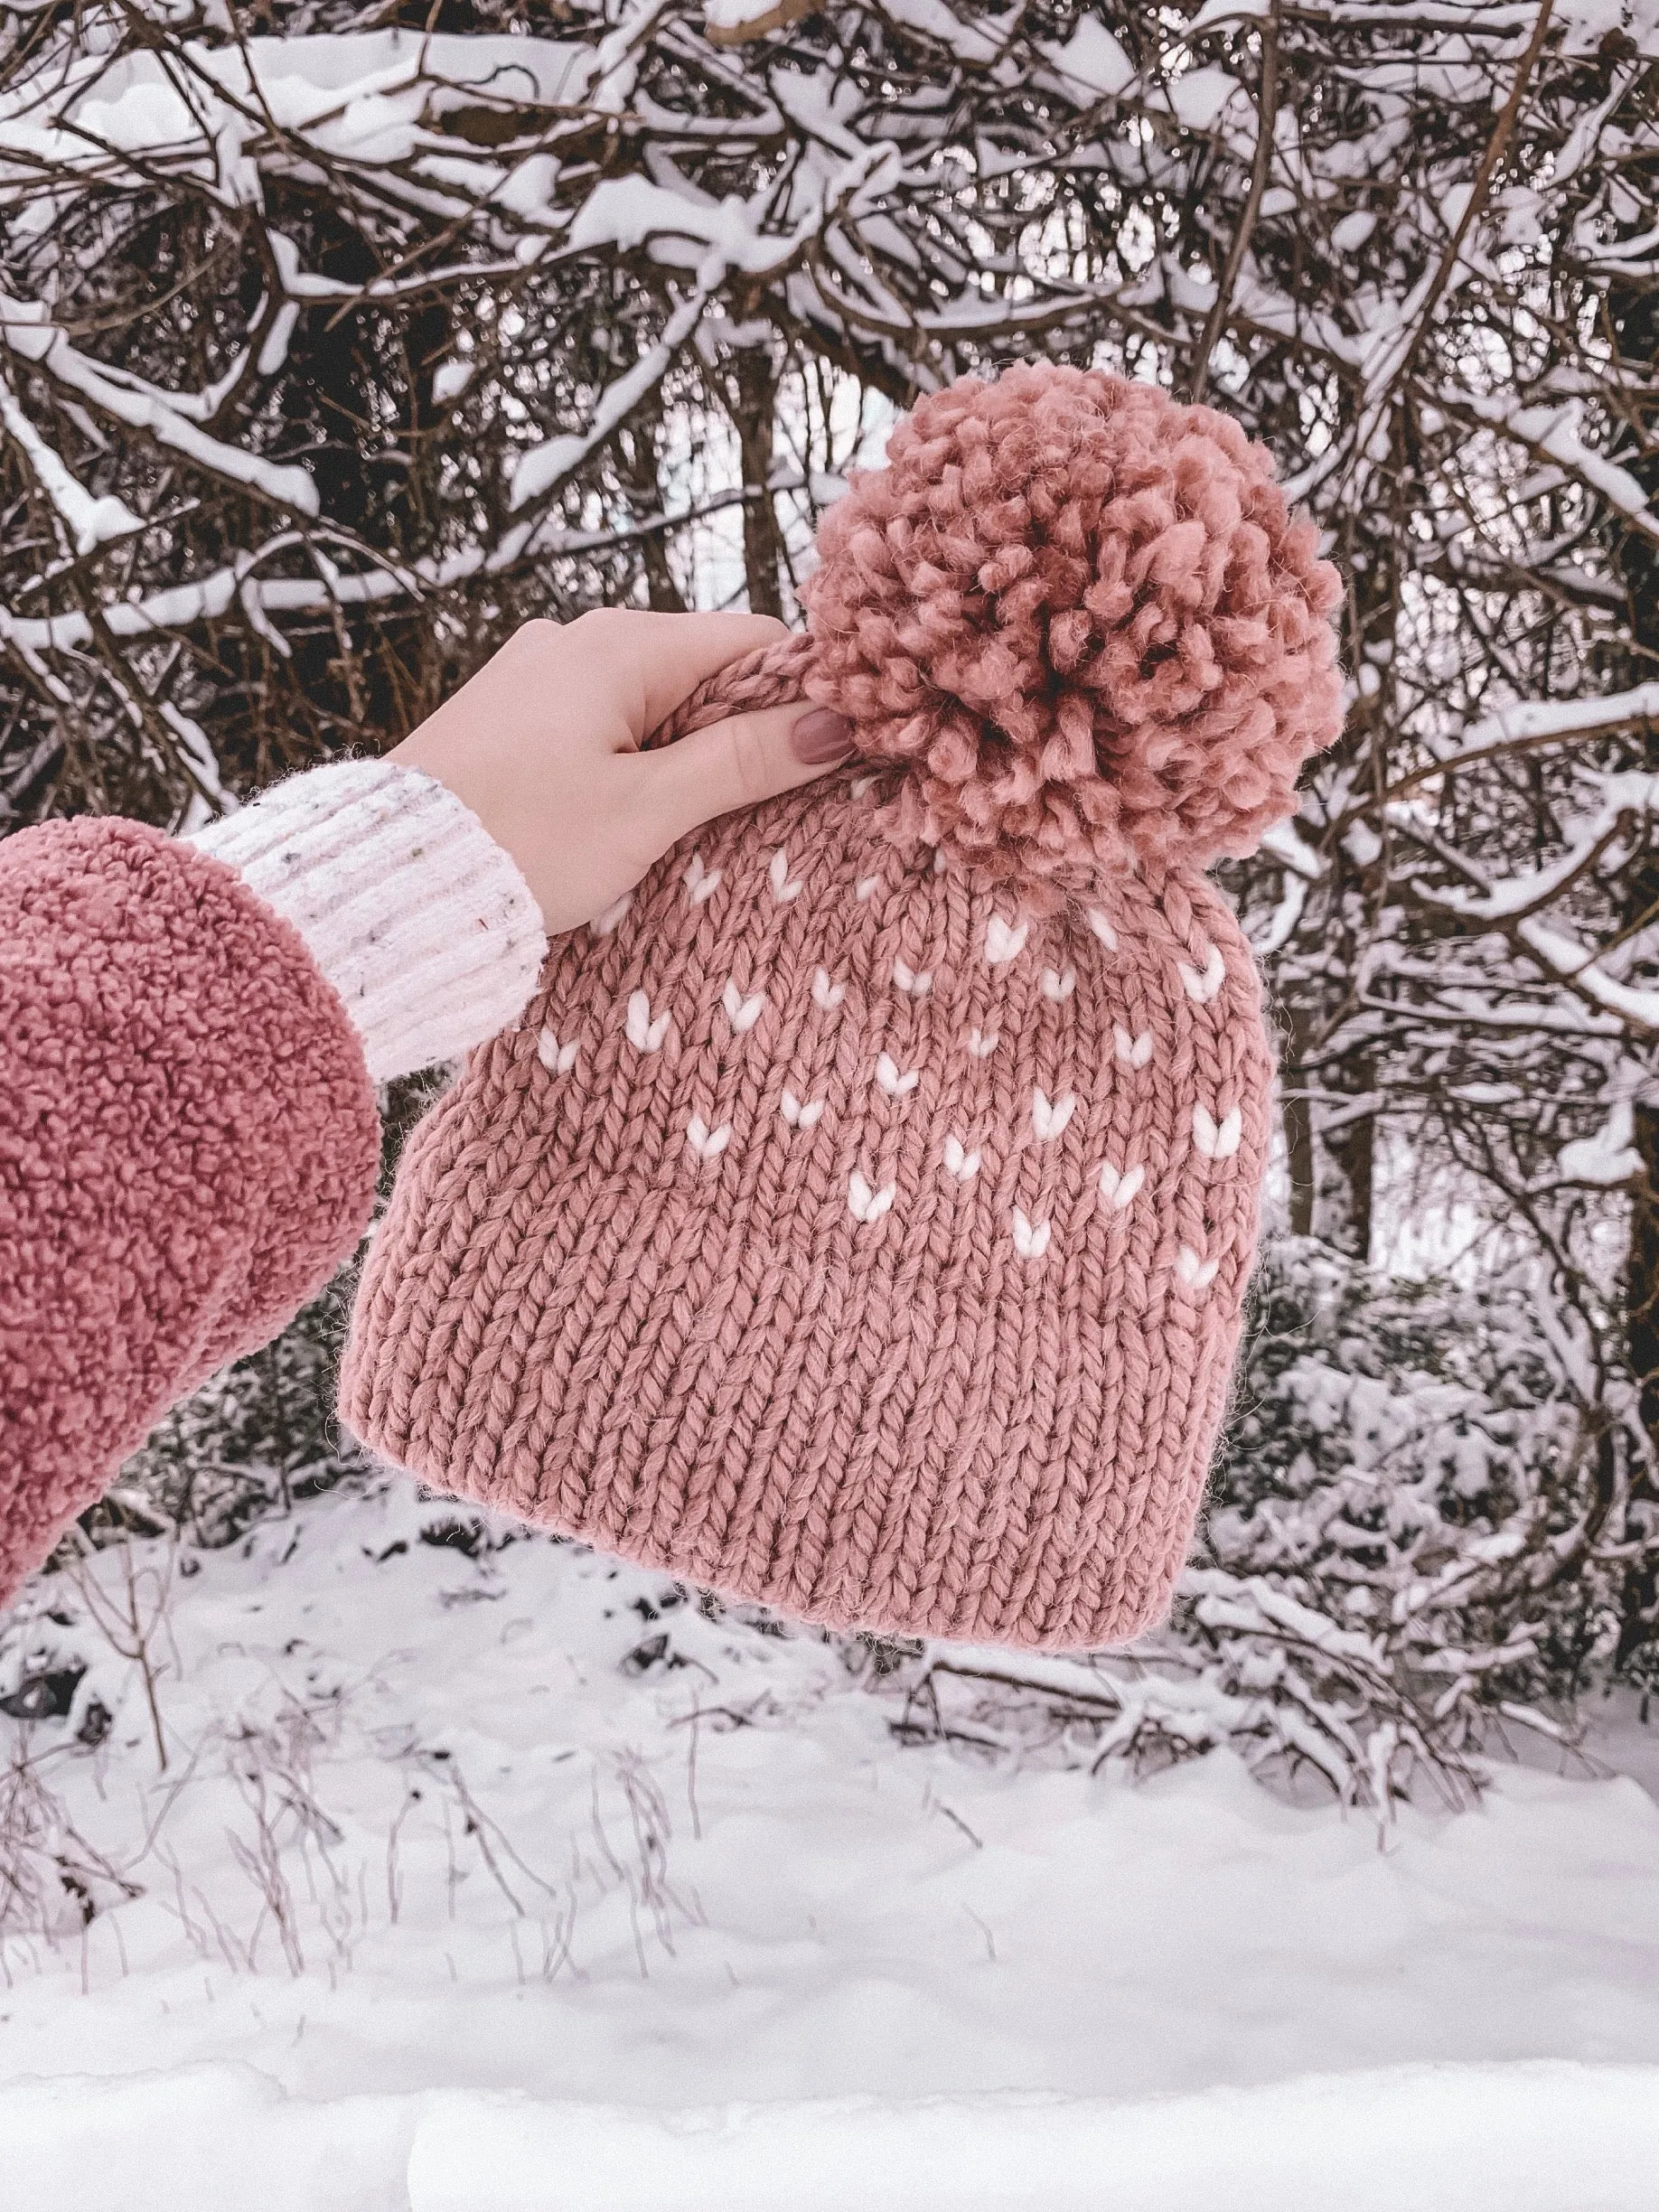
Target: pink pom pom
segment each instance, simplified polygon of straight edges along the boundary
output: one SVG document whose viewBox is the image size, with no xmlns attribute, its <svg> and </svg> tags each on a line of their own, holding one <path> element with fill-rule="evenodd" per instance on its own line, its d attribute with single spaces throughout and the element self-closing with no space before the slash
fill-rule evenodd
<svg viewBox="0 0 1659 2212">
<path fill-rule="evenodd" d="M 1313 526 L 1290 520 L 1268 454 L 1223 415 L 1176 403 L 1159 389 L 1056 363 L 1013 366 L 991 383 L 970 378 L 923 400 L 891 436 L 886 467 L 860 474 L 820 525 L 820 566 L 806 585 L 812 695 L 854 719 L 859 754 L 908 769 L 877 823 L 895 843 L 937 845 L 949 860 L 1018 886 L 1028 908 L 1049 912 L 1114 867 L 1196 864 L 1253 851 L 1263 830 L 1292 811 L 1297 771 L 1340 729 L 1340 687 L 1330 615 L 1342 594 L 1335 568 L 1316 558 Z"/>
</svg>

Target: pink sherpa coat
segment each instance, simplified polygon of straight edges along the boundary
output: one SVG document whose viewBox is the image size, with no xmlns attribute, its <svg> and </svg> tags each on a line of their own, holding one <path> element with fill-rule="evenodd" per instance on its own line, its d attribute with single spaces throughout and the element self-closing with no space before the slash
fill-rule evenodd
<svg viewBox="0 0 1659 2212">
<path fill-rule="evenodd" d="M 357 1031 L 296 931 L 224 864 L 140 824 L 103 819 L 48 824 L 0 843 L 0 1604 L 182 1394 L 231 1357 L 267 1340 L 354 1247 L 370 1216 L 380 1153 L 377 1104 Z"/>
<path fill-rule="evenodd" d="M 4 1604 L 172 1403 L 214 1370 L 271 1337 L 359 1242 L 372 1205 L 380 1155 L 376 1082 L 459 1055 L 517 1016 L 548 950 L 540 914 L 515 864 L 454 792 L 428 775 L 384 761 L 342 761 L 297 774 L 184 840 L 118 819 L 52 823 L 0 842 L 0 1604 Z"/>
</svg>

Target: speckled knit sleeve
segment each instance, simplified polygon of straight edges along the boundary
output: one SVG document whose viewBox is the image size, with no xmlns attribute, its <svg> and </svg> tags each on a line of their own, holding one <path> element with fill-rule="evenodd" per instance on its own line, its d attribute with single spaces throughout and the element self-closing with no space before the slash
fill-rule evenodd
<svg viewBox="0 0 1659 2212">
<path fill-rule="evenodd" d="M 361 1044 L 343 1004 L 298 933 L 224 864 L 131 821 L 87 820 L 42 825 L 0 843 L 0 1601 L 3 1605 L 173 1401 L 230 1357 L 268 1338 L 354 1247 L 370 1214 L 379 1154 L 379 1116 Z"/>
<path fill-rule="evenodd" d="M 389 760 L 350 760 L 316 766 L 269 788 L 254 801 L 185 840 L 236 870 L 247 886 L 295 927 L 347 1008 L 372 1077 L 381 1082 L 459 1056 L 514 1020 L 530 995 L 548 946 L 541 914 L 516 864 L 455 792 L 434 777 Z"/>
</svg>

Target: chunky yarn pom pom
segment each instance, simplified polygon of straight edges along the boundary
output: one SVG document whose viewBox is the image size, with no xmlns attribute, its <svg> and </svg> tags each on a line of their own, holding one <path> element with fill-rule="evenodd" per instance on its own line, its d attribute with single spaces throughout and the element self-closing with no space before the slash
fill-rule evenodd
<svg viewBox="0 0 1659 2212">
<path fill-rule="evenodd" d="M 1340 728 L 1340 686 L 1329 615 L 1342 595 L 1335 568 L 1317 558 L 1314 526 L 1289 519 L 1268 453 L 1222 414 L 1175 402 L 1158 388 L 1055 363 L 1014 366 L 991 383 L 970 378 L 923 401 L 892 436 L 885 468 L 860 474 L 820 525 L 820 566 L 803 590 L 813 642 L 811 692 L 853 717 L 861 755 L 908 766 L 883 827 L 898 840 L 923 840 L 998 879 L 1077 888 L 1132 854 L 1144 865 L 1197 864 L 1253 851 L 1263 830 L 1292 811 L 1298 769 Z"/>
<path fill-rule="evenodd" d="M 1253 852 L 1264 830 L 1291 812 L 1298 768 L 1340 730 L 1340 684 L 1330 614 L 1342 595 L 1336 569 L 1317 558 L 1313 524 L 1290 519 L 1268 453 L 1219 412 L 1176 403 L 1158 388 L 1053 362 L 1015 365 L 990 382 L 970 377 L 925 399 L 893 432 L 883 468 L 858 473 L 819 526 L 820 566 L 802 588 L 809 631 L 717 677 L 686 704 L 663 737 L 724 713 L 805 693 L 852 718 L 860 756 L 903 768 L 874 823 L 895 844 L 934 846 L 946 861 L 1011 886 L 1026 910 L 1046 914 L 1124 866 L 1161 869 Z"/>
</svg>

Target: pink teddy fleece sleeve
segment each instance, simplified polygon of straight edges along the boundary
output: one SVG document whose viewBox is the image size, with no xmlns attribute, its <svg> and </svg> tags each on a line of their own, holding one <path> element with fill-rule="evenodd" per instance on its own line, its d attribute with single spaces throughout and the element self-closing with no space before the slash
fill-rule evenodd
<svg viewBox="0 0 1659 2212">
<path fill-rule="evenodd" d="M 298 932 L 221 862 L 132 821 L 76 820 L 20 832 L 0 844 L 0 1598 L 3 1605 L 171 1404 L 229 1358 L 269 1338 L 356 1246 L 372 1210 L 380 1139 L 375 1094 L 353 1021 Z"/>
</svg>

